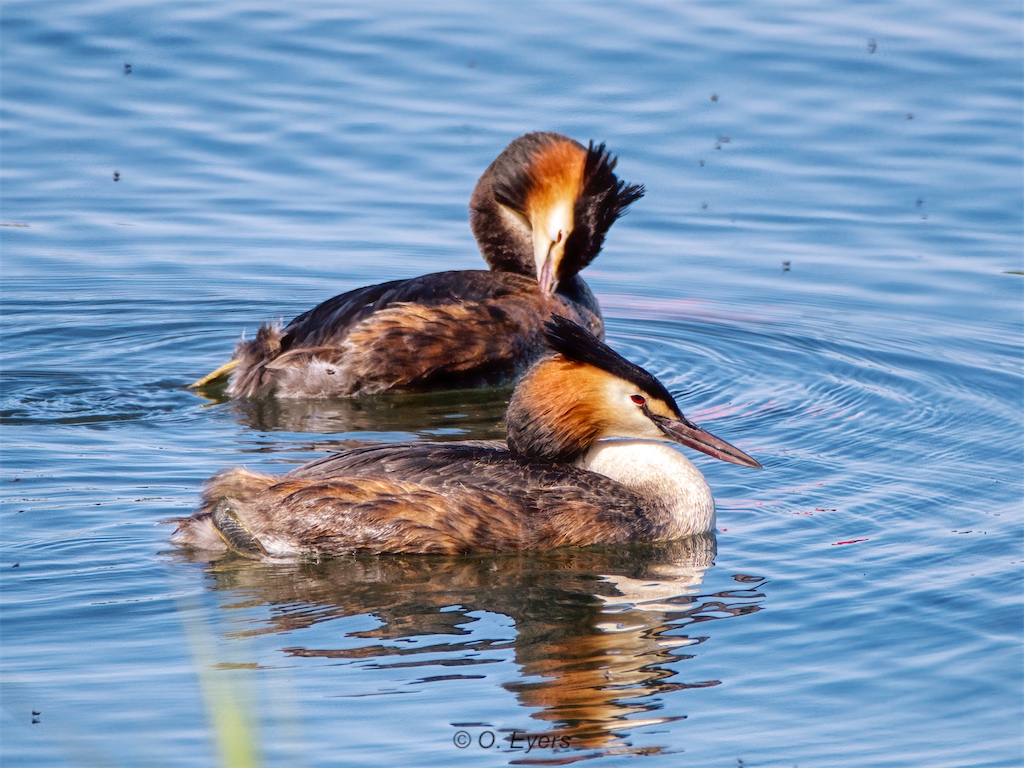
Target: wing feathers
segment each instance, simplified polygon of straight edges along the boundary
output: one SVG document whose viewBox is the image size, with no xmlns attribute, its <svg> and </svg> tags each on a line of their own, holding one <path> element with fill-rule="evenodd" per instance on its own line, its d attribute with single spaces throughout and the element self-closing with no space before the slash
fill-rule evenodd
<svg viewBox="0 0 1024 768">
<path fill-rule="evenodd" d="M 438 444 L 387 445 L 358 449 L 317 461 L 275 479 L 238 469 L 219 474 L 206 486 L 201 511 L 180 524 L 177 541 L 210 547 L 211 525 L 225 548 L 249 557 L 353 553 L 360 551 L 399 553 L 458 553 L 534 549 L 616 542 L 645 537 L 648 532 L 636 496 L 607 477 L 582 470 L 514 457 L 494 444 Z"/>
</svg>

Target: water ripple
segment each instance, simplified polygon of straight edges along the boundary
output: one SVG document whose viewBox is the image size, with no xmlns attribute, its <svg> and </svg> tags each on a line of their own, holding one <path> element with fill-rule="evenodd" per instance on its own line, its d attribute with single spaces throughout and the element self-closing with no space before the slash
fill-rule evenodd
<svg viewBox="0 0 1024 768">
<path fill-rule="evenodd" d="M 621 763 L 627 754 L 653 765 L 1016 765 L 1020 763 L 1020 541 L 1024 206 L 1019 3 L 632 3 L 321 3 L 10 0 L 3 5 L 3 166 L 0 496 L 4 703 L 0 762 L 30 766 L 93 764 L 218 763 L 212 734 L 225 713 L 239 714 L 240 742 L 261 750 L 265 763 L 451 765 L 538 760 L 538 752 L 455 747 L 454 732 L 578 736 L 577 749 L 541 753 L 540 761 Z M 169 547 L 164 519 L 191 511 L 204 478 L 229 465 L 278 472 L 330 450 L 368 442 L 498 436 L 507 391 L 312 404 L 203 400 L 183 387 L 225 361 L 239 336 L 362 284 L 482 263 L 466 222 L 470 190 L 500 146 L 534 128 L 609 142 L 624 178 L 647 187 L 585 274 L 605 310 L 610 344 L 663 378 L 688 415 L 765 462 L 760 473 L 695 455 L 718 500 L 717 554 L 629 552 L 405 562 L 380 558 L 274 567 L 234 561 L 196 562 Z"/>
</svg>

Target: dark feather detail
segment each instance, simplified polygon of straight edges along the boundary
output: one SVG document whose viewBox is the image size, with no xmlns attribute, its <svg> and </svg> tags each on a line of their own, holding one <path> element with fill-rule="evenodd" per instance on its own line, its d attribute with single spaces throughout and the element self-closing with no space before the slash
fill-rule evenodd
<svg viewBox="0 0 1024 768">
<path fill-rule="evenodd" d="M 614 172 L 617 162 L 603 143 L 595 146 L 591 140 L 587 153 L 581 193 L 575 204 L 573 230 L 566 241 L 565 254 L 560 264 L 558 278 L 562 280 L 574 275 L 590 264 L 602 248 L 608 231 L 614 222 L 625 213 L 627 207 L 644 195 L 643 185 L 629 184 L 618 179 Z"/>
<path fill-rule="evenodd" d="M 300 346 L 314 346 L 340 342 L 355 324 L 375 313 L 395 304 L 414 302 L 421 305 L 434 306 L 456 302 L 484 302 L 504 299 L 529 287 L 520 281 L 505 281 L 491 272 L 480 270 L 460 270 L 435 273 L 363 287 L 334 297 L 298 316 L 287 325 L 281 342 L 283 351 Z"/>
<path fill-rule="evenodd" d="M 516 456 L 496 443 L 397 443 L 356 449 L 320 459 L 277 478 L 232 469 L 213 478 L 205 490 L 200 511 L 180 522 L 175 541 L 207 548 L 216 545 L 244 556 L 343 554 L 364 551 L 383 553 L 450 553 L 529 550 L 664 538 L 668 530 L 658 518 L 647 516 L 637 495 L 604 475 Z"/>
<path fill-rule="evenodd" d="M 578 148 L 580 154 L 585 151 L 584 147 L 571 139 L 556 133 L 538 132 L 524 135 L 511 142 L 483 173 L 475 186 L 469 205 L 471 227 L 484 259 L 492 270 L 511 272 L 534 278 L 537 274 L 533 250 L 532 231 L 527 212 L 527 197 L 536 182 L 532 167 L 537 156 L 557 143 L 565 142 Z"/>
<path fill-rule="evenodd" d="M 682 418 L 682 414 L 673 397 L 659 380 L 647 371 L 627 360 L 586 330 L 565 317 L 555 315 L 545 323 L 545 336 L 552 349 L 570 360 L 589 365 L 608 372 L 622 379 L 636 384 L 639 389 L 663 400 L 671 408 L 678 418 Z"/>
<path fill-rule="evenodd" d="M 498 202 L 523 215 L 527 214 L 526 203 L 529 192 L 535 187 L 538 181 L 534 176 L 533 160 L 544 149 L 558 143 L 566 142 L 583 149 L 582 145 L 569 138 L 553 132 L 535 132 L 521 137 L 513 142 L 493 163 L 494 175 L 493 195 Z"/>
<path fill-rule="evenodd" d="M 538 132 L 525 135 L 512 142 L 481 176 L 470 202 L 471 225 L 484 257 L 491 267 L 531 276 L 536 275 L 529 224 L 526 220 L 528 195 L 538 185 L 533 161 L 554 144 L 566 142 L 586 152 L 580 190 L 574 204 L 574 221 L 556 277 L 561 284 L 586 267 L 599 253 L 610 228 L 629 206 L 644 194 L 643 186 L 620 181 L 614 173 L 617 161 L 603 144 L 595 145 L 591 142 L 588 148 L 569 138 L 553 132 Z M 510 215 L 502 213 L 498 204 L 515 212 L 523 221 L 510 221 Z"/>
<path fill-rule="evenodd" d="M 273 393 L 289 396 L 348 396 L 397 390 L 412 391 L 504 384 L 512 380 L 545 352 L 542 322 L 553 312 L 570 314 L 599 333 L 604 329 L 595 300 L 582 280 L 571 281 L 553 297 L 541 294 L 535 279 L 509 273 L 467 270 L 437 273 L 365 287 L 335 297 L 302 314 L 283 328 L 262 326 L 254 340 L 240 342 L 234 354 L 239 363 L 229 389 L 232 396 L 257 397 Z"/>
</svg>

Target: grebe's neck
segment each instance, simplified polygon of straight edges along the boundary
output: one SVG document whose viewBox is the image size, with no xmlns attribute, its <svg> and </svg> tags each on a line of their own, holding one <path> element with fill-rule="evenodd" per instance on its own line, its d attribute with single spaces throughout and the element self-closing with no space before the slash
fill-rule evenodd
<svg viewBox="0 0 1024 768">
<path fill-rule="evenodd" d="M 710 488 L 700 471 L 681 453 L 663 442 L 631 439 L 627 440 L 599 440 L 575 462 L 577 467 L 602 474 L 625 486 L 639 496 L 658 540 L 670 540 L 712 531 L 715 525 L 715 508 Z"/>
</svg>

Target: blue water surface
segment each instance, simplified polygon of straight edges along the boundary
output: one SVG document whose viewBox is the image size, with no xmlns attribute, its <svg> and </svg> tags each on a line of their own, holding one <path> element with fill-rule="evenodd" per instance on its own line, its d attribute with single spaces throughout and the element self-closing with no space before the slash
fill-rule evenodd
<svg viewBox="0 0 1024 768">
<path fill-rule="evenodd" d="M 1018 766 L 1024 759 L 1022 548 L 1024 259 L 1024 14 L 1018 2 L 858 2 L 418 3 L 8 0 L 0 11 L 2 416 L 0 536 L 0 763 L 17 766 L 337 766 L 565 764 L 672 766 Z M 478 175 L 511 139 L 533 129 L 608 142 L 623 178 L 647 187 L 585 276 L 603 305 L 610 344 L 663 379 L 688 415 L 763 461 L 760 473 L 695 456 L 719 502 L 716 537 L 654 546 L 468 558 L 359 558 L 277 565 L 202 557 L 170 546 L 165 519 L 190 513 L 206 477 L 236 464 L 277 473 L 336 448 L 383 441 L 499 437 L 508 389 L 312 403 L 206 401 L 184 387 L 226 360 L 238 336 L 366 283 L 482 264 L 468 227 L 466 203 Z"/>
</svg>

